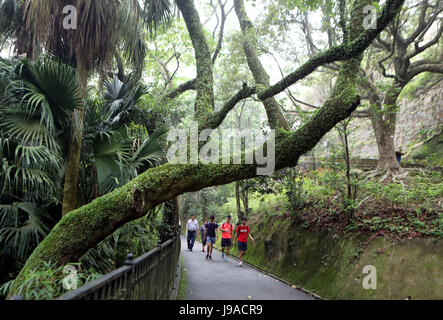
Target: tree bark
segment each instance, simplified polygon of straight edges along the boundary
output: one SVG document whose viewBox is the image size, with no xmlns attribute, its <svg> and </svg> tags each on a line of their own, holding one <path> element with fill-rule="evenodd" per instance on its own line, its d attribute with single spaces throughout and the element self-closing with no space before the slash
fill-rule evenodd
<svg viewBox="0 0 443 320">
<path fill-rule="evenodd" d="M 207 221 L 208 219 L 207 208 L 208 204 L 208 200 L 203 190 L 200 194 L 202 201 L 202 221 Z"/>
<path fill-rule="evenodd" d="M 397 102 L 401 89 L 396 84 L 390 88 L 386 94 L 383 104 L 377 103 L 374 104 L 371 109 L 371 119 L 378 147 L 379 159 L 377 170 L 382 171 L 386 170 L 397 171 L 401 168 L 396 156 L 395 143 L 395 136 L 397 112 Z"/>
<path fill-rule="evenodd" d="M 201 24 L 199 16 L 193 1 L 185 0 L 176 0 L 176 3 L 183 16 L 194 48 L 197 73 L 196 86 L 197 94 L 195 102 L 195 118 L 201 123 L 205 122 L 208 116 L 212 113 L 214 109 L 213 70 L 213 65 L 211 53 L 207 42 L 205 36 L 203 28 Z"/>
<path fill-rule="evenodd" d="M 169 231 L 164 233 L 160 232 L 160 237 L 163 242 L 171 238 L 175 232 L 179 229 L 180 220 L 179 215 L 180 208 L 179 207 L 178 197 L 175 198 L 165 203 L 163 210 L 163 223 L 171 227 Z"/>
<path fill-rule="evenodd" d="M 83 130 L 84 108 L 74 111 L 72 115 L 72 129 L 69 146 L 67 160 L 64 183 L 64 187 L 62 209 L 62 216 L 66 215 L 77 208 L 77 201 L 78 179 L 82 141 Z M 82 86 L 84 101 L 86 100 L 88 77 L 88 72 L 81 62 L 79 62 L 77 68 Z"/>
<path fill-rule="evenodd" d="M 266 88 L 270 86 L 270 78 L 260 60 L 257 53 L 256 43 L 257 41 L 254 27 L 247 15 L 243 0 L 235 0 L 234 3 L 235 9 L 243 34 L 243 47 L 248 65 L 257 85 L 261 86 Z M 283 114 L 277 100 L 273 97 L 261 100 L 264 106 L 266 111 L 270 127 L 273 129 L 282 128 L 289 130 L 289 126 L 283 115 Z"/>
<path fill-rule="evenodd" d="M 237 213 L 238 221 L 241 221 L 241 219 L 243 215 L 241 208 L 240 191 L 240 186 L 238 180 L 235 184 L 235 195 L 236 201 Z"/>
<path fill-rule="evenodd" d="M 249 216 L 249 192 L 247 189 L 243 188 L 242 188 L 240 193 L 244 208 L 244 216 L 247 217 Z"/>
</svg>

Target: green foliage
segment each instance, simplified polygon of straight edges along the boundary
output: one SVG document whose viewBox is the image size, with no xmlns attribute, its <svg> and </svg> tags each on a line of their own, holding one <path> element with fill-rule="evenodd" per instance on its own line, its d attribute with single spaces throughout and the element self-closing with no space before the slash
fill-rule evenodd
<svg viewBox="0 0 443 320">
<path fill-rule="evenodd" d="M 298 172 L 291 171 L 289 175 L 285 176 L 285 180 L 284 184 L 287 188 L 286 195 L 291 205 L 292 212 L 295 216 L 295 213 L 304 207 L 305 203 L 305 196 L 306 198 L 305 192 L 303 188 L 304 183 L 302 173 Z"/>
<path fill-rule="evenodd" d="M 286 213 L 290 206 L 287 197 L 283 192 L 275 194 L 271 193 L 267 194 L 262 194 L 255 192 L 249 194 L 249 205 L 252 215 L 265 215 L 267 216 L 282 215 Z M 236 207 L 235 198 L 230 198 L 221 208 L 224 217 L 229 214 L 236 218 Z"/>
<path fill-rule="evenodd" d="M 161 229 L 161 217 L 158 218 L 158 208 L 156 212 L 152 212 L 140 219 L 131 222 L 120 228 L 98 245 L 90 249 L 80 260 L 84 268 L 103 274 L 110 272 L 124 265 L 128 254 L 132 254 L 135 256 L 140 256 L 146 253 L 155 247 L 159 238 L 158 234 Z"/>
<path fill-rule="evenodd" d="M 36 247 L 46 236 L 60 218 L 61 194 L 67 148 L 71 132 L 71 113 L 82 104 L 81 91 L 76 70 L 66 65 L 46 59 L 34 61 L 0 59 L 0 152 L 0 166 L 0 238 L 1 282 L 13 277 Z M 106 90 L 103 98 L 89 99 L 84 125 L 82 164 L 80 169 L 81 201 L 89 202 L 99 195 L 113 190 L 149 168 L 157 165 L 162 157 L 162 141 L 163 129 L 149 134 L 143 125 L 136 126 L 137 136 L 132 136 L 130 126 L 133 121 L 132 116 L 138 109 L 138 104 L 147 92 L 145 85 L 135 83 L 130 79 L 124 83 L 115 78 L 105 83 Z M 155 245 L 158 237 L 152 220 L 146 218 L 127 225 L 87 253 L 82 259 L 83 265 L 101 272 L 109 272 L 124 262 L 128 250 L 137 255 L 144 253 Z"/>
<path fill-rule="evenodd" d="M 82 100 L 79 79 L 74 68 L 46 59 L 31 62 L 27 60 L 10 60 L 0 59 L 0 87 L 4 88 L 1 99 L 2 105 L 0 123 L 0 127 L 2 131 L 2 136 L 12 136 L 16 139 L 20 139 L 23 144 L 43 145 L 52 150 L 59 148 L 58 137 L 64 138 L 70 134 L 70 116 L 73 111 L 81 106 Z"/>
<path fill-rule="evenodd" d="M 324 5 L 324 0 L 278 0 L 278 4 L 290 10 L 299 9 L 303 11 L 306 10 L 315 10 L 319 8 L 320 6 Z M 255 7 L 257 2 L 257 0 L 249 0 L 250 3 L 251 1 L 251 5 Z M 327 0 L 331 3 L 333 2 L 329 0 Z"/>
<path fill-rule="evenodd" d="M 9 277 L 11 272 L 22 264 L 37 245 L 48 233 L 59 218 L 60 214 L 57 209 L 60 202 L 64 162 L 63 153 L 70 134 L 70 113 L 79 107 L 82 102 L 77 73 L 73 68 L 47 59 L 33 61 L 12 59 L 10 60 L 0 59 L 0 162 L 2 169 L 0 173 L 0 239 L 1 247 L 0 252 L 2 281 Z"/>
<path fill-rule="evenodd" d="M 25 277 L 18 287 L 17 295 L 23 295 L 24 300 L 52 300 L 68 292 L 63 288 L 63 271 L 64 267 L 55 268 L 50 262 L 42 262 L 40 267 L 26 273 Z M 78 279 L 78 287 L 96 279 L 102 276 L 101 275 L 91 270 L 77 273 Z M 0 296 L 6 296 L 13 281 L 9 281 L 0 287 Z M 73 263 L 69 265 L 80 267 L 79 263 Z"/>
<path fill-rule="evenodd" d="M 426 205 L 430 204 L 438 197 L 443 196 L 443 182 L 437 179 L 441 179 L 441 173 L 436 173 L 429 176 L 416 175 L 411 178 L 410 185 L 406 188 L 400 184 L 396 183 L 383 184 L 377 182 L 369 181 L 362 185 L 362 188 L 365 193 L 372 194 L 389 202 L 395 204 L 402 204 L 406 206 L 409 203 L 420 203 Z"/>
<path fill-rule="evenodd" d="M 315 10 L 322 6 L 323 5 L 325 5 L 323 0 L 280 0 L 280 2 L 285 3 L 286 3 L 289 9 L 293 9 L 297 8 L 303 10 Z M 332 0 L 328 2 L 332 3 Z"/>
<path fill-rule="evenodd" d="M 96 175 L 91 184 L 92 189 L 98 186 L 100 194 L 105 194 L 125 184 L 142 172 L 159 164 L 163 156 L 162 147 L 162 137 L 166 131 L 163 127 L 149 135 L 143 123 L 133 121 L 133 116 L 139 109 L 138 105 L 141 101 L 143 96 L 147 94 L 147 88 L 142 84 L 134 84 L 131 79 L 122 83 L 117 77 L 113 78 L 105 82 L 105 91 L 102 98 L 91 99 L 88 104 L 85 115 L 85 128 L 83 138 L 83 164 L 81 176 L 85 178 Z M 131 135 L 131 124 L 137 135 L 136 137 Z"/>
<path fill-rule="evenodd" d="M 426 136 L 431 135 L 431 138 L 426 139 L 423 144 L 412 151 L 411 156 L 412 160 L 423 162 L 421 163 L 428 167 L 437 166 L 443 166 L 443 132 L 435 133 L 432 137 L 432 133 L 427 130 L 421 133 Z"/>
</svg>

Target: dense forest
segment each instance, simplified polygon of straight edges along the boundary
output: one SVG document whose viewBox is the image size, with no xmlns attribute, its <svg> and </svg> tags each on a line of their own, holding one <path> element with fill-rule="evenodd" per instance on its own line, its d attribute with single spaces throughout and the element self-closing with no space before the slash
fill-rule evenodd
<svg viewBox="0 0 443 320">
<path fill-rule="evenodd" d="M 63 269 L 68 263 L 78 269 L 80 287 L 124 265 L 128 252 L 140 257 L 184 228 L 193 213 L 201 223 L 213 215 L 221 222 L 230 214 L 237 225 L 246 216 L 258 243 L 252 245 L 248 262 L 329 298 L 404 298 L 404 291 L 416 298 L 443 298 L 443 249 L 443 7 L 443 0 L 94 0 L 0 0 L 0 298 L 5 299 L 20 295 L 28 300 L 54 299 L 65 294 Z M 372 249 L 380 262 L 392 243 L 397 243 L 414 268 L 408 286 L 379 290 L 375 296 L 358 293 L 344 282 L 355 277 L 351 268 L 368 260 Z M 171 153 L 173 130 L 185 146 Z M 343 271 L 335 290 L 328 286 L 335 270 Z M 437 286 L 429 292 L 418 285 L 423 276 Z M 292 271 L 295 260 L 308 271 Z M 310 246 L 323 253 L 317 257 L 308 252 Z M 243 134 L 250 132 L 260 136 L 249 141 Z M 271 167 L 272 173 L 261 174 L 265 166 Z M 341 251 L 330 245 L 337 239 Z M 211 150 L 204 145 L 210 136 Z M 192 153 L 201 155 L 193 162 Z M 224 131 L 232 134 L 223 140 Z"/>
</svg>

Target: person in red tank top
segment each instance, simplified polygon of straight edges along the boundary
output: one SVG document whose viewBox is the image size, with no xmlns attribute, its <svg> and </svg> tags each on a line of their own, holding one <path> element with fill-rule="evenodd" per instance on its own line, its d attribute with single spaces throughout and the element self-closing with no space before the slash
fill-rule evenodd
<svg viewBox="0 0 443 320">
<path fill-rule="evenodd" d="M 242 219 L 242 223 L 238 226 L 237 226 L 235 235 L 234 240 L 238 238 L 239 257 L 240 259 L 239 266 L 243 266 L 243 257 L 247 250 L 248 235 L 254 244 L 256 242 L 255 241 L 250 232 L 250 228 L 249 227 L 246 223 L 248 218 L 244 217 Z"/>
<path fill-rule="evenodd" d="M 225 259 L 225 263 L 229 261 L 229 256 L 230 250 L 232 246 L 232 241 L 233 229 L 234 229 L 231 222 L 231 217 L 229 214 L 227 217 L 227 221 L 222 224 L 220 230 L 222 233 L 222 259 Z"/>
</svg>

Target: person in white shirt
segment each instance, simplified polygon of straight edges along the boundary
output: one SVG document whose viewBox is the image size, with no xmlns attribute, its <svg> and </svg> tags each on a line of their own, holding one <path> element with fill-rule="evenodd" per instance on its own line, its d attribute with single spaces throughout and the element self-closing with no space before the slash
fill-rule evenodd
<svg viewBox="0 0 443 320">
<path fill-rule="evenodd" d="M 191 214 L 191 219 L 187 221 L 186 228 L 187 238 L 188 250 L 192 252 L 192 251 L 195 241 L 198 229 L 199 228 L 198 223 L 196 220 L 196 217 L 194 213 L 192 216 Z"/>
</svg>

